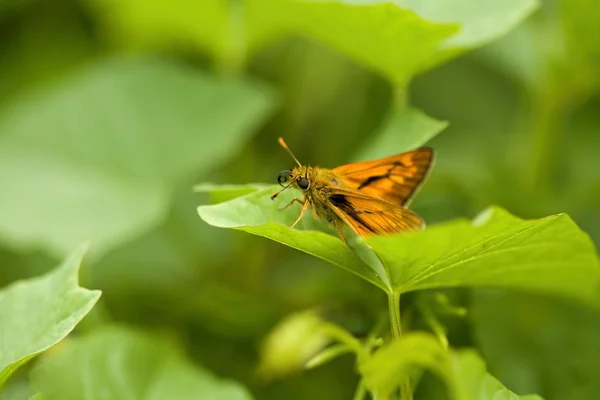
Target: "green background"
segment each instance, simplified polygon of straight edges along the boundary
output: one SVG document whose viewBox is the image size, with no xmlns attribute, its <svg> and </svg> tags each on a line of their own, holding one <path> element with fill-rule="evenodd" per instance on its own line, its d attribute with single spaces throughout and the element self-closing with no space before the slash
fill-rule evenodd
<svg viewBox="0 0 600 400">
<path fill-rule="evenodd" d="M 94 358 L 132 342 L 137 363 L 107 369 L 131 384 L 131 398 L 175 398 L 171 388 L 156 388 L 155 397 L 142 395 L 147 377 L 174 375 L 182 382 L 172 387 L 214 388 L 216 398 L 299 399 L 349 399 L 358 383 L 354 358 L 348 355 L 309 371 L 297 371 L 269 380 L 257 373 L 263 340 L 278 322 L 290 314 L 314 308 L 361 338 L 386 314 L 386 295 L 370 283 L 317 258 L 243 232 L 214 228 L 198 217 L 196 206 L 212 202 L 209 194 L 192 191 L 197 183 L 228 184 L 275 183 L 278 172 L 294 165 L 275 139 L 282 135 L 301 163 L 332 167 L 358 159 L 389 154 L 414 131 L 418 141 L 428 136 L 437 153 L 436 166 L 411 207 L 431 225 L 459 217 L 472 218 L 493 203 L 521 218 L 540 218 L 565 211 L 598 246 L 600 239 L 600 6 L 591 0 L 535 1 L 400 0 L 386 6 L 365 0 L 301 3 L 271 0 L 235 1 L 0 0 L 0 287 L 47 272 L 87 240 L 91 245 L 80 272 L 81 286 L 102 291 L 101 299 L 72 335 L 88 334 L 67 351 L 94 349 L 83 363 L 98 365 Z M 483 356 L 489 371 L 517 394 L 537 393 L 548 399 L 590 399 L 600 396 L 600 314 L 591 307 L 549 294 L 483 288 L 444 290 L 454 305 L 468 308 L 466 317 L 442 316 L 452 347 L 475 347 Z M 48 384 L 52 369 L 79 370 L 66 353 L 22 367 L 0 391 L 0 399 L 25 399 L 38 390 L 65 398 L 78 391 L 73 382 Z M 401 302 L 404 314 L 435 297 L 433 289 L 407 294 Z M 435 379 L 427 375 L 421 398 L 438 398 Z M 23 311 L 25 322 L 35 325 L 40 300 Z M 157 344 L 131 327 L 168 337 Z M 219 385 L 215 376 L 234 380 L 247 387 Z M 428 326 L 415 310 L 414 327 Z M 89 379 L 104 379 L 100 370 Z"/>
</svg>

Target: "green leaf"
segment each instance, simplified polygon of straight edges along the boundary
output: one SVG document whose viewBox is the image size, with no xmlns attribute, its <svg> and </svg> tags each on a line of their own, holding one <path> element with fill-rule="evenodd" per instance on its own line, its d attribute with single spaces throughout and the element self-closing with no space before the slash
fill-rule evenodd
<svg viewBox="0 0 600 400">
<path fill-rule="evenodd" d="M 400 152 L 416 148 L 426 143 L 438 134 L 448 126 L 447 122 L 433 119 L 417 109 L 404 109 L 395 112 L 390 116 L 379 131 L 374 136 L 360 153 L 357 158 L 359 160 L 369 160 L 379 158 L 390 155 L 391 152 Z"/>
<path fill-rule="evenodd" d="M 411 377 L 416 368 L 427 369 L 439 376 L 447 385 L 454 385 L 450 370 L 450 363 L 448 354 L 444 347 L 430 334 L 419 332 L 414 332 L 406 335 L 401 339 L 393 342 L 377 350 L 370 359 L 358 366 L 363 377 L 366 387 L 380 397 L 385 398 L 399 387 L 402 382 Z"/>
<path fill-rule="evenodd" d="M 384 398 L 396 390 L 402 381 L 411 377 L 416 369 L 425 369 L 430 371 L 440 378 L 445 384 L 451 398 L 457 400 L 542 400 L 538 395 L 518 396 L 508 389 L 498 380 L 486 372 L 486 365 L 474 350 L 447 351 L 441 343 L 431 334 L 419 332 L 414 332 L 406 335 L 401 339 L 385 346 L 376 351 L 371 358 L 358 367 L 363 376 L 366 387 L 373 392 Z"/>
<path fill-rule="evenodd" d="M 298 224 L 294 230 L 289 228 L 300 213 L 300 208 L 294 204 L 285 211 L 280 210 L 297 195 L 291 190 L 285 191 L 274 201 L 269 197 L 279 189 L 277 185 L 267 189 L 261 190 L 223 203 L 198 207 L 198 212 L 201 218 L 209 224 L 217 227 L 237 229 L 268 238 L 320 258 L 360 276 L 370 282 L 386 291 L 390 290 L 385 275 L 378 275 L 376 271 L 363 262 L 360 256 L 342 243 L 333 229 L 325 224 L 312 218 L 307 214 Z"/>
<path fill-rule="evenodd" d="M 468 0 L 448 0 L 444 1 L 432 0 L 395 0 L 396 4 L 413 10 L 423 17 L 431 21 L 460 24 L 461 28 L 460 32 L 448 39 L 442 44 L 441 48 L 429 65 L 434 66 L 466 51 L 486 44 L 504 35 L 519 23 L 535 11 L 539 6 L 539 0 L 507 0 L 503 1 L 489 0 L 482 0 L 475 2 Z"/>
<path fill-rule="evenodd" d="M 82 247 L 73 253 L 55 270 L 45 275 L 12 284 L 0 290 L 0 339 L 0 387 L 16 369 L 37 355 L 60 341 L 71 332 L 80 320 L 89 312 L 100 296 L 100 291 L 91 291 L 78 286 L 78 271 L 87 247 Z"/>
<path fill-rule="evenodd" d="M 567 215 L 561 214 L 537 220 L 522 220 L 499 208 L 491 208 L 482 213 L 473 223 L 465 220 L 452 221 L 420 231 L 388 236 L 372 236 L 365 239 L 367 246 L 357 247 L 362 241 L 350 241 L 356 252 L 347 247 L 338 239 L 317 229 L 332 232 L 331 228 L 317 223 L 307 215 L 294 230 L 288 228 L 299 214 L 299 207 L 291 212 L 278 210 L 295 196 L 291 190 L 284 191 L 275 203 L 269 198 L 276 188 L 252 193 L 227 202 L 198 208 L 200 217 L 213 226 L 238 229 L 274 240 L 328 261 L 358 275 L 389 293 L 393 292 L 402 293 L 416 290 L 451 287 L 498 287 L 537 291 L 572 297 L 588 302 L 596 302 L 600 275 L 598 259 L 592 242 Z"/>
<path fill-rule="evenodd" d="M 460 220 L 431 227 L 423 231 L 391 236 L 373 236 L 365 239 L 378 255 L 387 271 L 394 290 L 400 293 L 424 289 L 465 286 L 472 287 L 498 287 L 545 292 L 595 302 L 597 298 L 596 290 L 600 281 L 600 269 L 595 249 L 589 237 L 565 214 L 556 215 L 536 220 L 522 220 L 499 208 L 492 207 L 479 215 L 473 223 Z"/>
<path fill-rule="evenodd" d="M 258 367 L 258 373 L 262 378 L 270 379 L 283 376 L 301 369 L 316 353 L 320 351 L 330 342 L 330 338 L 322 329 L 324 322 L 314 311 L 310 310 L 293 314 L 279 322 L 266 337 L 261 345 L 260 358 L 260 363 Z"/>
<path fill-rule="evenodd" d="M 456 390 L 456 400 L 544 400 L 539 395 L 532 395 L 518 396 L 507 388 L 496 378 L 486 372 L 486 367 L 484 362 L 474 350 L 462 350 L 464 351 L 454 352 L 451 357 L 451 367 Z"/>
<path fill-rule="evenodd" d="M 442 24 L 429 22 L 410 10 L 401 8 L 391 2 L 375 1 L 343 1 L 254 0 L 248 4 L 248 20 L 251 49 L 268 41 L 291 33 L 305 36 L 328 45 L 353 59 L 357 62 L 382 74 L 395 83 L 403 85 L 413 76 L 422 70 L 423 66 L 437 53 L 441 42 L 457 32 L 459 27 L 454 24 Z"/>
<path fill-rule="evenodd" d="M 109 63 L 87 70 L 55 87 L 22 99 L 0 115 L 0 185 L 3 189 L 3 206 L 0 210 L 0 237 L 14 246 L 41 246 L 59 255 L 82 240 L 91 240 L 99 254 L 137 235 L 160 222 L 166 216 L 174 188 L 178 185 L 219 164 L 239 150 L 258 122 L 263 119 L 270 108 L 271 98 L 264 88 L 248 82 L 232 81 L 208 76 L 199 71 L 170 63 L 154 61 L 122 61 Z M 38 200 L 41 193 L 45 200 Z"/>
<path fill-rule="evenodd" d="M 123 2 L 112 0 L 89 0 L 102 18 L 105 31 L 114 41 L 125 42 L 127 46 L 142 47 L 157 47 L 169 42 L 190 43 L 208 51 L 227 69 L 230 63 L 239 63 L 265 46 L 292 34 L 305 36 L 328 45 L 352 58 L 359 63 L 383 74 L 396 83 L 404 83 L 437 53 L 440 42 L 458 31 L 458 25 L 432 23 L 407 10 L 390 3 L 337 1 L 257 0 L 241 2 L 229 2 L 221 0 L 206 0 L 200 3 L 187 0 L 164 2 L 158 0 Z"/>
<path fill-rule="evenodd" d="M 51 400 L 140 399 L 150 400 L 169 399 L 175 400 L 182 399 L 246 400 L 252 398 L 247 390 L 236 383 L 220 379 L 192 364 L 169 342 L 144 333 L 121 327 L 107 327 L 83 338 L 69 340 L 66 344 L 55 352 L 45 355 L 30 374 L 32 387 L 44 395 L 45 399 Z"/>
</svg>

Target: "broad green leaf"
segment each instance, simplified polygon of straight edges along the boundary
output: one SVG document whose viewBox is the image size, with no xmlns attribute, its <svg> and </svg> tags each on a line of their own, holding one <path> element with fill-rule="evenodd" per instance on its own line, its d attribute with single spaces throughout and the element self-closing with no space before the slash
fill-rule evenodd
<svg viewBox="0 0 600 400">
<path fill-rule="evenodd" d="M 396 83 L 404 83 L 415 74 L 438 52 L 440 43 L 458 31 L 458 25 L 428 22 L 410 10 L 403 9 L 389 2 L 361 2 L 343 1 L 249 0 L 245 1 L 207 0 L 200 2 L 185 0 L 162 2 L 158 0 L 125 2 L 113 0 L 89 0 L 102 18 L 106 32 L 114 40 L 138 47 L 160 46 L 169 42 L 190 43 L 208 51 L 228 69 L 228 64 L 240 64 L 246 58 L 265 46 L 290 35 L 301 35 L 326 44 L 343 53 L 365 66 L 383 74 Z"/>
<path fill-rule="evenodd" d="M 16 369 L 37 355 L 60 341 L 71 332 L 80 320 L 89 312 L 100 296 L 100 292 L 87 290 L 78 286 L 78 271 L 87 247 L 82 247 L 73 253 L 57 268 L 46 275 L 14 283 L 0 290 L 0 387 Z"/>
<path fill-rule="evenodd" d="M 447 0 L 443 1 L 431 0 L 395 0 L 396 4 L 413 10 L 421 16 L 431 21 L 460 24 L 461 28 L 460 32 L 446 40 L 442 45 L 440 50 L 429 65 L 433 66 L 466 51 L 486 44 L 502 36 L 527 17 L 539 7 L 539 0 L 507 0 L 503 1 L 489 0 L 480 0 L 475 2 L 468 0 Z"/>
<path fill-rule="evenodd" d="M 236 152 L 270 108 L 270 97 L 262 87 L 246 82 L 226 80 L 208 76 L 199 71 L 171 63 L 150 61 L 121 61 L 104 64 L 87 70 L 61 84 L 24 98 L 0 114 L 0 184 L 3 188 L 3 206 L 0 210 L 0 238 L 14 246 L 41 246 L 59 255 L 82 240 L 91 240 L 99 253 L 137 235 L 160 222 L 165 217 L 175 187 L 202 172 L 214 167 Z"/>
<path fill-rule="evenodd" d="M 286 191 L 274 202 L 269 198 L 274 189 L 258 191 L 227 202 L 198 208 L 200 217 L 213 226 L 238 229 L 274 240 L 326 260 L 358 275 L 388 292 L 401 293 L 424 289 L 464 286 L 471 287 L 498 287 L 539 291 L 577 298 L 586 301 L 596 301 L 596 289 L 600 281 L 600 270 L 595 249 L 588 236 L 566 215 L 557 215 L 537 220 L 522 220 L 499 208 L 491 208 L 484 212 L 472 223 L 465 220 L 454 221 L 430 227 L 426 230 L 389 236 L 374 236 L 366 238 L 365 242 L 374 252 L 383 265 L 374 262 L 364 253 L 366 246 L 361 248 L 362 254 L 354 252 L 335 237 L 314 229 L 321 229 L 333 233 L 331 228 L 314 222 L 308 215 L 293 230 L 288 228 L 300 212 L 298 205 L 294 211 L 281 211 L 277 208 L 289 203 L 295 194 L 290 190 Z M 354 248 L 359 241 L 349 241 Z"/>
<path fill-rule="evenodd" d="M 358 366 L 368 390 L 384 397 L 396 390 L 404 379 L 409 379 L 416 369 L 422 369 L 429 370 L 440 378 L 445 384 L 451 400 L 543 400 L 538 395 L 518 396 L 507 388 L 498 380 L 488 373 L 484 362 L 473 350 L 447 351 L 433 335 L 427 333 L 413 332 L 396 341 L 377 350 L 370 359 Z"/>
<path fill-rule="evenodd" d="M 486 367 L 484 362 L 476 352 L 472 350 L 465 350 L 452 353 L 450 360 L 452 373 L 456 390 L 456 400 L 544 400 L 539 395 L 531 395 L 519 396 L 504 386 L 498 379 L 486 372 Z"/>
<path fill-rule="evenodd" d="M 357 158 L 360 160 L 368 160 L 388 156 L 392 153 L 398 153 L 419 147 L 426 143 L 438 134 L 448 126 L 447 121 L 439 121 L 432 118 L 417 109 L 405 109 L 393 113 L 385 122 L 383 126 L 380 130 L 364 149 L 360 152 Z"/>
<path fill-rule="evenodd" d="M 48 400 L 81 400 L 110 399 L 114 400 L 129 399 L 151 400 L 170 399 L 175 400 L 184 399 L 247 400 L 252 398 L 249 392 L 237 383 L 219 379 L 188 361 L 172 343 L 148 334 L 121 327 L 107 327 L 88 336 L 67 341 L 64 346 L 44 356 L 30 374 L 31 385 Z"/>
<path fill-rule="evenodd" d="M 404 9 L 390 2 L 376 1 L 308 1 L 286 0 L 255 0 L 248 3 L 247 11 L 250 40 L 249 48 L 259 47 L 272 39 L 292 34 L 305 36 L 332 47 L 363 65 L 382 74 L 397 84 L 405 84 L 412 76 L 421 71 L 425 64 L 439 51 L 440 43 L 458 31 L 458 26 L 454 24 L 442 24 L 429 22 L 408 9 Z"/>
<path fill-rule="evenodd" d="M 381 276 L 363 262 L 357 254 L 342 243 L 333 229 L 322 222 L 316 221 L 308 212 L 294 230 L 289 228 L 300 213 L 300 207 L 294 204 L 284 211 L 280 210 L 297 195 L 291 190 L 286 190 L 274 201 L 270 198 L 280 187 L 273 186 L 223 203 L 198 207 L 198 212 L 201 218 L 209 224 L 218 227 L 239 229 L 260 236 L 268 238 L 318 257 L 358 275 L 387 291 L 389 286 L 385 281 L 385 276 Z"/>
<path fill-rule="evenodd" d="M 366 241 L 378 255 L 387 271 L 394 290 L 400 293 L 423 289 L 464 286 L 473 287 L 498 287 L 545 292 L 595 302 L 597 297 L 596 291 L 600 281 L 600 267 L 595 249 L 589 238 L 565 213 L 535 220 L 522 220 L 499 208 L 493 207 L 480 214 L 473 223 L 466 221 L 456 221 L 431 227 L 423 231 L 406 233 L 402 235 L 367 237 Z"/>
<path fill-rule="evenodd" d="M 399 387 L 402 381 L 409 379 L 416 368 L 429 370 L 437 375 L 448 385 L 453 385 L 453 380 L 451 375 L 449 355 L 446 350 L 435 337 L 426 333 L 414 332 L 404 336 L 403 338 L 385 346 L 376 351 L 373 356 L 359 366 L 359 370 L 362 375 L 367 388 L 372 392 L 377 393 L 379 397 L 385 398 Z"/>
<path fill-rule="evenodd" d="M 597 378 L 600 367 L 600 314 L 597 309 L 593 309 L 560 299 L 530 294 L 477 290 L 471 298 L 471 309 L 469 314 L 474 339 L 488 363 L 491 372 L 514 390 L 524 393 L 539 393 L 549 400 L 554 399 L 586 400 L 595 398 L 600 391 L 600 382 Z"/>
</svg>

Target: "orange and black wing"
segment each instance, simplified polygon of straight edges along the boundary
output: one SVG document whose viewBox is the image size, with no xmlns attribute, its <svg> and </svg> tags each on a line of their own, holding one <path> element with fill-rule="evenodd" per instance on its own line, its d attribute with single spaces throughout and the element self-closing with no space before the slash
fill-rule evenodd
<svg viewBox="0 0 600 400">
<path fill-rule="evenodd" d="M 366 236 L 374 234 L 389 234 L 412 230 L 421 229 L 424 225 L 422 218 L 414 212 L 400 206 L 356 192 L 340 189 L 336 189 L 333 194 L 329 197 L 329 205 L 332 210 L 337 216 L 354 230 L 359 236 Z"/>
<path fill-rule="evenodd" d="M 433 163 L 434 155 L 433 149 L 428 147 L 422 147 L 412 151 L 376 160 L 347 164 L 333 169 L 334 173 L 344 179 L 345 186 L 369 196 L 375 197 L 397 205 L 407 206 L 419 187 L 426 177 Z"/>
</svg>

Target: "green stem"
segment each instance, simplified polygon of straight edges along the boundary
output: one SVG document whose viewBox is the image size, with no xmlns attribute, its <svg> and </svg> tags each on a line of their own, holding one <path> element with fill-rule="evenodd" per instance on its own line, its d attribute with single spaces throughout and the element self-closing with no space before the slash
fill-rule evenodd
<svg viewBox="0 0 600 400">
<path fill-rule="evenodd" d="M 388 293 L 388 303 L 390 323 L 393 339 L 394 341 L 402 339 L 402 330 L 400 308 L 400 293 L 394 292 Z M 400 385 L 400 400 L 413 400 L 413 395 L 410 381 L 407 377 Z"/>
<path fill-rule="evenodd" d="M 409 104 L 409 93 L 407 84 L 403 84 L 401 85 L 397 85 L 394 89 L 394 102 L 396 110 L 403 110 L 408 108 Z"/>
<path fill-rule="evenodd" d="M 388 295 L 388 299 L 389 315 L 392 334 L 394 340 L 399 340 L 402 336 L 402 332 L 400 310 L 400 293 L 393 292 Z"/>
<path fill-rule="evenodd" d="M 226 43 L 218 60 L 220 72 L 226 75 L 235 76 L 239 76 L 243 71 L 245 64 L 246 52 L 245 15 L 244 2 L 239 0 L 229 1 L 230 6 L 229 15 L 228 28 L 225 39 Z"/>
<path fill-rule="evenodd" d="M 358 385 L 354 397 L 353 395 L 353 400 L 364 400 L 366 393 L 366 387 L 363 380 L 361 379 Z"/>
</svg>

